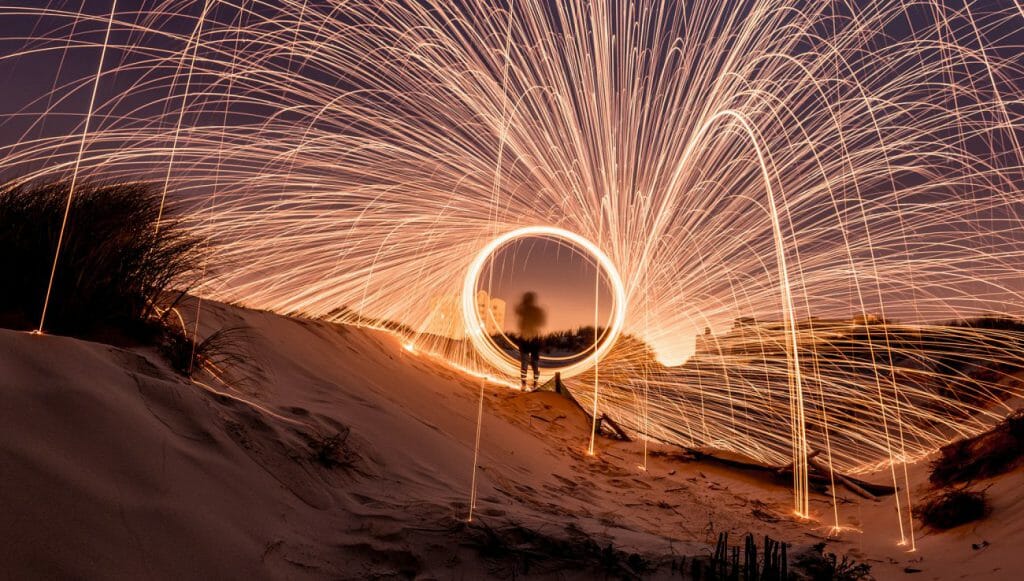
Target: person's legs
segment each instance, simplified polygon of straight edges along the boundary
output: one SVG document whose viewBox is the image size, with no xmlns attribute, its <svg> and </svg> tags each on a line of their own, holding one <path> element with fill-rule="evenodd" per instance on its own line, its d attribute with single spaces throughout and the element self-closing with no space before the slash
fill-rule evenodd
<svg viewBox="0 0 1024 581">
<path fill-rule="evenodd" d="M 529 354 L 529 350 L 524 346 L 520 348 L 521 376 L 521 386 L 524 390 L 526 386 L 527 368 Z"/>
<path fill-rule="evenodd" d="M 531 350 L 530 355 L 530 359 L 533 375 L 533 387 L 536 388 L 538 383 L 539 373 L 539 346 L 534 346 Z M 524 382 L 525 380 L 525 371 L 524 369 L 523 374 Z"/>
</svg>

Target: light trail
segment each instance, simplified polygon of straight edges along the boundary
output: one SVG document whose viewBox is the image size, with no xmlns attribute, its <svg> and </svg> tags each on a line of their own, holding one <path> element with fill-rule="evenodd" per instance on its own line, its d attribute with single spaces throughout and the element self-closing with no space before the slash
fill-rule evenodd
<svg viewBox="0 0 1024 581">
<path fill-rule="evenodd" d="M 588 448 L 588 454 L 592 456 L 595 452 L 595 443 L 597 434 L 599 393 L 599 370 L 601 353 L 599 348 L 600 336 L 598 332 L 601 323 L 599 305 L 601 273 L 600 269 L 595 268 L 594 299 L 594 337 L 592 358 L 593 394 L 593 405 L 591 413 L 592 426 Z M 610 271 L 610 278 L 612 278 L 616 293 L 616 303 L 619 305 L 614 312 L 622 313 L 624 308 L 620 305 L 626 303 L 618 290 L 622 288 L 622 284 L 618 277 L 618 272 Z M 616 321 L 613 316 L 613 325 L 618 324 L 614 326 L 605 342 L 610 349 L 621 331 L 621 320 Z"/>
<path fill-rule="evenodd" d="M 463 280 L 460 298 L 461 314 L 466 335 L 480 357 L 489 365 L 509 377 L 515 377 L 519 372 L 518 362 L 513 360 L 493 342 L 478 314 L 477 293 L 480 287 L 480 276 L 491 257 L 501 248 L 519 239 L 545 237 L 575 245 L 588 255 L 598 266 L 595 270 L 595 293 L 599 292 L 599 284 L 603 273 L 609 282 L 612 294 L 612 310 L 607 332 L 600 338 L 595 331 L 595 345 L 592 352 L 581 360 L 557 367 L 549 367 L 542 370 L 549 378 L 558 372 L 565 378 L 570 378 L 596 367 L 597 363 L 611 351 L 624 325 L 627 299 L 625 286 L 611 259 L 592 242 L 574 232 L 549 226 L 530 226 L 507 232 L 497 237 L 478 251 L 469 265 Z M 595 301 L 595 314 L 599 310 Z M 599 322 L 599 315 L 594 316 Z M 541 381 L 545 380 L 542 374 Z"/>
<path fill-rule="evenodd" d="M 67 201 L 62 218 L 49 279 L 47 285 L 38 327 L 35 332 L 40 334 L 44 332 L 46 316 L 51 296 L 71 207 L 79 177 L 79 172 L 89 133 L 90 124 L 95 107 L 96 98 L 116 13 L 117 5 L 117 0 L 112 0 L 109 17 L 89 100 L 88 109 L 85 118 L 71 175 Z"/>
<path fill-rule="evenodd" d="M 202 38 L 203 27 L 210 8 L 210 0 L 205 0 L 203 5 L 201 14 L 196 23 L 195 29 L 189 39 L 178 66 L 179 70 L 187 59 L 188 63 L 185 83 L 174 131 L 169 160 L 166 165 L 166 172 L 161 194 L 161 199 L 155 227 L 158 231 L 163 216 L 164 208 L 174 166 L 175 156 L 178 146 L 181 131 L 190 95 L 195 64 Z M 174 84 L 170 86 L 173 93 Z"/>
<path fill-rule="evenodd" d="M 480 389 L 474 446 L 471 482 L 468 510 L 467 522 L 472 522 L 473 518 L 473 513 L 476 506 L 477 490 L 477 480 L 479 456 L 480 441 L 482 426 L 484 399 L 486 380 L 485 378 L 480 378 Z"/>
</svg>

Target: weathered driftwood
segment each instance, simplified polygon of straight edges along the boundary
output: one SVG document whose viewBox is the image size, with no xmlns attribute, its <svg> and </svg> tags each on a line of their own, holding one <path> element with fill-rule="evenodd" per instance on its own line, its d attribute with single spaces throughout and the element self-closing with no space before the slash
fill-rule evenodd
<svg viewBox="0 0 1024 581">
<path fill-rule="evenodd" d="M 877 500 L 877 496 L 868 491 L 854 480 L 840 473 L 833 470 L 832 473 L 836 481 L 840 482 L 852 492 L 863 498 L 871 500 Z M 817 460 L 809 456 L 808 461 L 810 466 L 824 475 L 828 475 L 829 471 L 827 467 Z"/>
<path fill-rule="evenodd" d="M 598 430 L 600 433 L 602 426 L 607 426 L 612 432 L 614 436 L 623 441 L 631 441 L 631 440 L 627 433 L 610 417 L 606 414 L 602 413 L 598 421 Z"/>
<path fill-rule="evenodd" d="M 875 500 L 880 496 L 893 495 L 896 491 L 895 487 L 867 482 L 835 471 L 830 476 L 828 467 L 817 460 L 821 450 L 811 450 L 807 457 L 809 469 L 808 478 L 813 488 L 823 492 L 831 483 L 833 478 L 855 494 L 866 499 Z M 793 463 L 780 466 L 773 466 L 726 451 L 711 449 L 698 449 L 678 446 L 694 459 L 705 460 L 741 469 L 773 473 L 775 477 L 787 476 L 793 473 Z M 554 377 L 538 389 L 557 393 L 563 395 L 578 407 L 589 421 L 593 421 L 592 417 L 561 382 L 560 374 L 556 373 Z M 630 442 L 630 439 L 624 430 L 606 414 L 602 414 L 598 420 L 599 433 L 602 426 L 608 426 L 613 436 Z"/>
<path fill-rule="evenodd" d="M 775 466 L 744 457 L 736 453 L 710 449 L 694 449 L 683 447 L 694 459 L 708 461 L 729 466 L 734 468 L 768 473 L 777 478 L 792 476 L 793 468 L 792 463 L 782 466 Z M 856 478 L 833 471 L 833 475 L 836 481 L 842 484 L 859 496 L 870 499 L 875 499 L 879 496 L 886 496 L 896 493 L 895 487 L 867 482 Z M 821 451 L 813 450 L 808 455 L 809 472 L 808 479 L 813 490 L 824 491 L 831 483 L 828 467 L 816 459 Z"/>
<path fill-rule="evenodd" d="M 776 469 L 777 472 L 781 474 L 792 472 L 793 468 L 793 462 L 790 463 Z M 816 457 L 816 456 L 820 454 L 820 451 L 814 450 L 808 454 L 807 460 L 809 461 Z"/>
</svg>

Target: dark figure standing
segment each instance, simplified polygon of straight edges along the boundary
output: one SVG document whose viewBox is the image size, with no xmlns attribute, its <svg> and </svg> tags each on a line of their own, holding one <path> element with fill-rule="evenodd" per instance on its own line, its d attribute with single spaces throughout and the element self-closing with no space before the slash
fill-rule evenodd
<svg viewBox="0 0 1024 581">
<path fill-rule="evenodd" d="M 521 386 L 525 390 L 526 386 L 527 368 L 528 362 L 532 368 L 533 374 L 533 389 L 537 388 L 539 372 L 539 357 L 541 345 L 541 339 L 540 330 L 545 323 L 545 312 L 536 303 L 536 293 L 527 291 L 522 297 L 521 301 L 515 308 L 520 339 L 518 345 L 520 351 L 521 371 Z"/>
</svg>

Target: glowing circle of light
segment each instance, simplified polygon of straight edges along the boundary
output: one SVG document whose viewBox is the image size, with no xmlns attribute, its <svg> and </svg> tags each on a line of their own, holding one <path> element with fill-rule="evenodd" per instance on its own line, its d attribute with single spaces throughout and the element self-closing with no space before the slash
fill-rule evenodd
<svg viewBox="0 0 1024 581">
<path fill-rule="evenodd" d="M 516 239 L 533 236 L 560 239 L 573 243 L 591 255 L 605 274 L 611 288 L 612 304 L 610 319 L 605 338 L 591 354 L 580 361 L 557 368 L 542 370 L 542 376 L 559 372 L 563 378 L 573 377 L 587 371 L 603 358 L 614 345 L 623 327 L 625 316 L 626 294 L 624 285 L 612 260 L 594 243 L 582 236 L 561 228 L 546 226 L 530 226 L 510 231 L 494 239 L 481 249 L 470 264 L 464 280 L 461 299 L 463 319 L 467 336 L 478 353 L 486 362 L 502 372 L 514 376 L 520 372 L 519 365 L 515 363 L 491 341 L 486 332 L 484 323 L 479 319 L 476 301 L 477 283 L 487 260 L 501 247 Z"/>
</svg>

